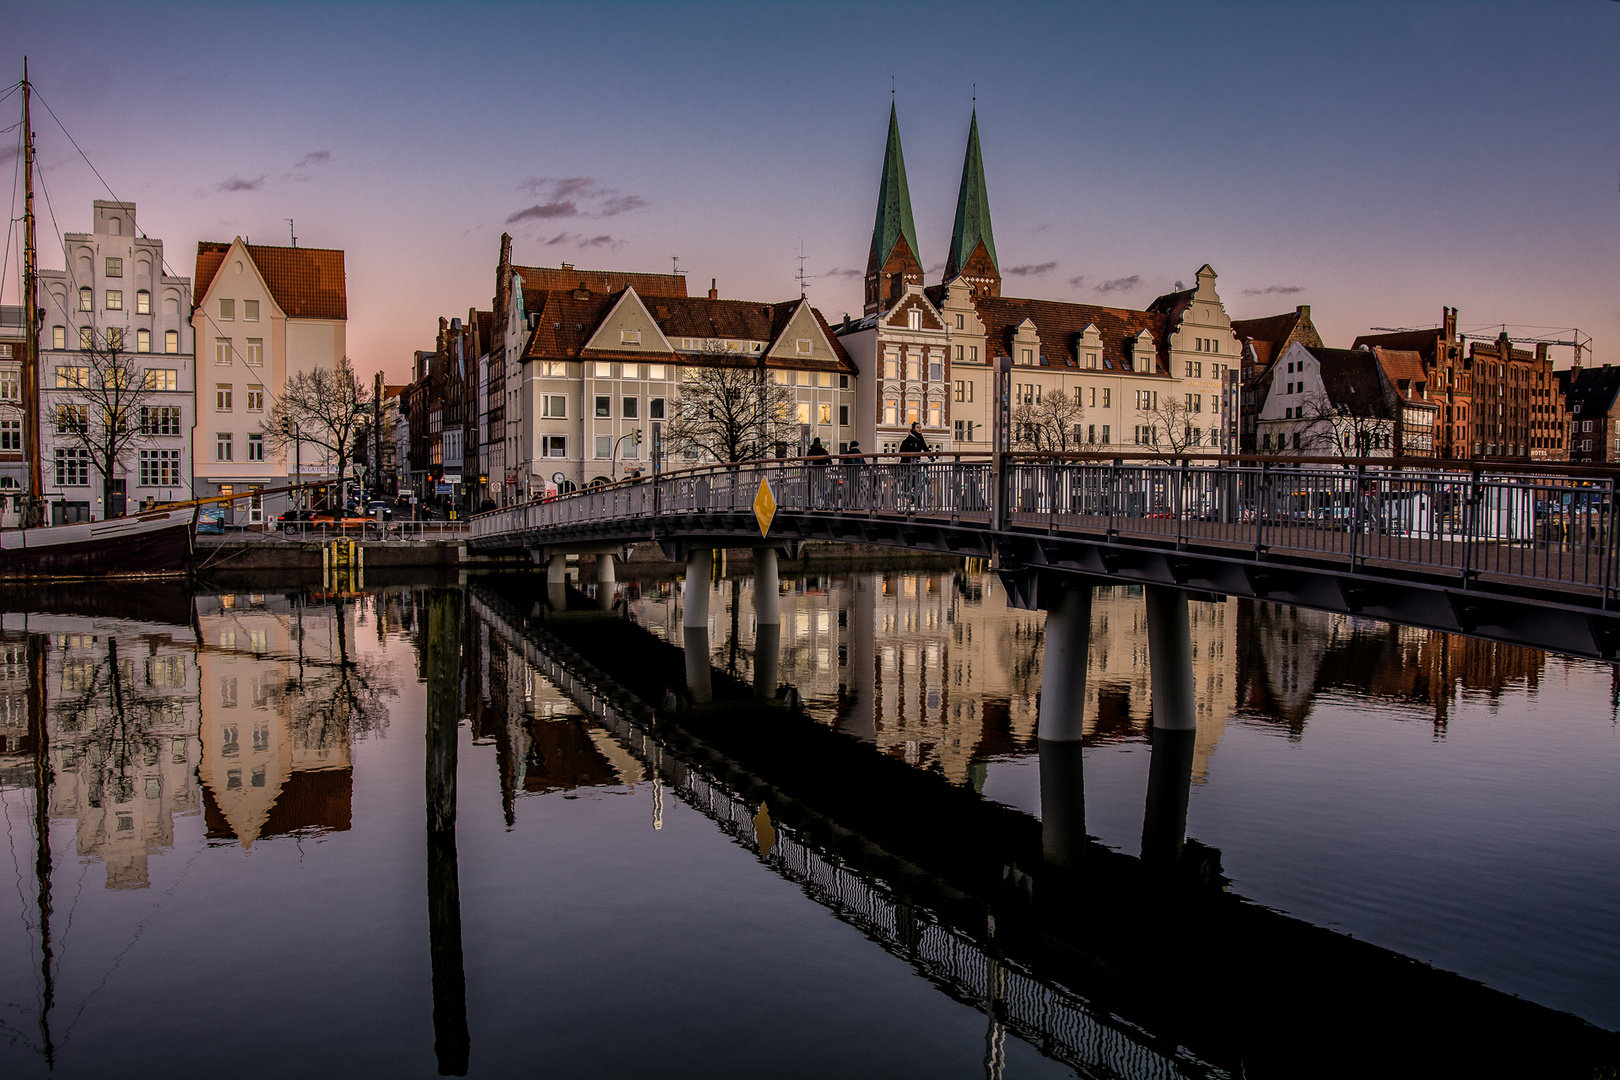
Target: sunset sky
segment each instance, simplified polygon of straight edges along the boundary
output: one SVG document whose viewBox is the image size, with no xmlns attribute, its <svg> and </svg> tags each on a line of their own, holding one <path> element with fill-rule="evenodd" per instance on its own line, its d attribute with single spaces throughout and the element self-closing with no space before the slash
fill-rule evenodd
<svg viewBox="0 0 1620 1080">
<path fill-rule="evenodd" d="M 858 310 L 893 81 L 924 264 L 935 282 L 947 249 L 974 89 L 1006 293 L 1140 308 L 1209 261 L 1234 317 L 1274 314 L 1307 302 L 1328 345 L 1345 346 L 1368 326 L 1433 326 L 1445 305 L 1459 306 L 1464 329 L 1591 334 L 1597 362 L 1620 361 L 1620 145 L 1620 2 L 1520 4 L 895 4 L 867 3 L 279 4 L 79 4 L 0 1 L 3 81 L 18 79 L 26 52 L 38 91 L 120 199 L 137 201 L 142 231 L 164 241 L 171 271 L 191 276 L 199 239 L 286 244 L 291 217 L 301 245 L 346 250 L 350 352 L 358 370 L 404 379 L 412 349 L 431 347 L 437 319 L 490 305 L 499 234 L 513 232 L 518 263 L 666 272 L 677 254 L 694 290 L 769 302 L 796 296 L 801 243 L 811 299 L 831 320 Z M 56 233 L 89 229 L 91 199 L 110 197 L 43 107 L 34 115 L 49 206 L 40 199 L 42 266 L 62 265 Z M 16 128 L 0 136 L 0 163 L 15 173 Z M 3 299 L 18 303 L 15 235 Z M 16 124 L 14 94 L 0 128 Z"/>
</svg>

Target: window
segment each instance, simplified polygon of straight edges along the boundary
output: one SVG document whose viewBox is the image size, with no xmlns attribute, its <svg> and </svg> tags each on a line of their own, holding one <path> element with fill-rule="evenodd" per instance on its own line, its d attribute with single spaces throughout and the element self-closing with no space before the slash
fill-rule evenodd
<svg viewBox="0 0 1620 1080">
<path fill-rule="evenodd" d="M 140 315 L 151 315 L 151 299 L 150 292 L 143 289 L 136 292 L 136 313 Z"/>
<path fill-rule="evenodd" d="M 796 422 L 802 425 L 808 425 L 811 421 L 811 408 L 810 404 L 801 402 L 795 406 L 795 418 Z"/>
<path fill-rule="evenodd" d="M 1098 354 L 1093 352 L 1086 353 L 1086 365 L 1088 369 L 1098 369 Z"/>
<path fill-rule="evenodd" d="M 71 486 L 84 486 L 89 484 L 89 457 L 86 450 L 76 447 L 58 447 L 55 451 L 55 484 L 60 487 Z"/>
<path fill-rule="evenodd" d="M 258 321 L 259 317 L 259 301 L 255 299 L 249 299 L 243 301 L 243 316 L 245 321 Z"/>
<path fill-rule="evenodd" d="M 567 457 L 566 446 L 566 436 L 556 435 L 542 436 L 541 443 L 542 457 L 563 458 Z"/>
<path fill-rule="evenodd" d="M 929 365 L 929 375 L 930 381 L 937 382 L 943 381 L 943 363 L 935 361 Z"/>
<path fill-rule="evenodd" d="M 665 418 L 665 398 L 654 398 L 649 400 L 649 419 L 656 420 L 661 420 Z"/>
<path fill-rule="evenodd" d="M 88 351 L 94 348 L 94 333 L 92 328 L 88 326 L 84 326 L 79 329 L 79 347 L 81 350 Z"/>
<path fill-rule="evenodd" d="M 542 415 L 546 418 L 567 418 L 567 395 L 542 395 Z"/>
<path fill-rule="evenodd" d="M 230 384 L 216 384 L 216 411 L 223 412 L 232 411 L 232 393 L 233 389 Z M 223 457 L 221 460 L 230 460 Z"/>
<path fill-rule="evenodd" d="M 181 408 L 172 406 L 141 406 L 141 433 L 147 435 L 181 435 Z"/>
<path fill-rule="evenodd" d="M 595 457 L 601 459 L 609 458 L 612 456 L 613 436 L 609 435 L 599 435 L 595 437 Z"/>
<path fill-rule="evenodd" d="M 263 385 L 249 385 L 246 392 L 246 407 L 248 412 L 263 412 L 264 390 Z M 249 460 L 262 460 L 262 458 L 255 459 L 250 456 Z"/>
<path fill-rule="evenodd" d="M 20 400 L 20 372 L 16 369 L 0 369 L 0 400 L 15 401 Z"/>
<path fill-rule="evenodd" d="M 899 416 L 897 399 L 891 398 L 884 399 L 883 410 L 883 423 L 890 426 L 897 426 Z"/>
<path fill-rule="evenodd" d="M 978 351 L 976 346 L 969 345 L 968 348 L 968 360 L 971 362 L 977 362 L 978 358 Z"/>
<path fill-rule="evenodd" d="M 263 366 L 263 338 L 248 338 L 246 342 L 246 363 L 251 366 Z"/>
<path fill-rule="evenodd" d="M 1194 363 L 1188 360 L 1185 364 L 1185 377 L 1190 378 L 1194 377 Z"/>
<path fill-rule="evenodd" d="M 55 369 L 55 383 L 57 388 L 83 388 L 88 385 L 89 369 L 86 367 L 58 365 Z"/>
<path fill-rule="evenodd" d="M 233 299 L 221 298 L 218 302 L 218 311 L 220 320 L 234 320 L 235 303 Z"/>
<path fill-rule="evenodd" d="M 233 460 L 233 437 L 231 433 L 222 432 L 216 434 L 216 460 L 222 462 L 229 462 Z"/>
<path fill-rule="evenodd" d="M 599 418 L 607 418 L 611 417 L 610 396 L 595 396 L 594 415 Z"/>
<path fill-rule="evenodd" d="M 146 389 L 156 391 L 173 391 L 177 389 L 178 374 L 176 369 L 162 369 L 148 368 L 143 374 L 143 382 Z"/>
<path fill-rule="evenodd" d="M 1033 349 L 1022 349 L 1020 352 L 1020 362 L 1027 365 L 1032 365 L 1034 361 Z"/>
<path fill-rule="evenodd" d="M 20 452 L 22 448 L 22 421 L 15 419 L 0 420 L 0 451 L 9 451 Z"/>
<path fill-rule="evenodd" d="M 906 376 L 908 380 L 917 381 L 921 379 L 921 367 L 920 360 L 914 356 L 908 356 L 906 362 Z"/>
<path fill-rule="evenodd" d="M 111 278 L 117 278 L 122 276 L 122 259 L 119 257 L 107 257 L 105 260 L 105 276 Z"/>
<path fill-rule="evenodd" d="M 53 349 L 61 350 L 66 348 L 65 326 L 53 326 L 51 340 Z"/>
<path fill-rule="evenodd" d="M 647 366 L 647 378 L 650 380 L 665 380 L 667 377 L 667 370 L 666 365 L 660 364 L 651 364 Z"/>
<path fill-rule="evenodd" d="M 900 371 L 898 351 L 890 350 L 885 353 L 884 368 L 884 377 L 892 379 L 899 379 Z"/>
<path fill-rule="evenodd" d="M 149 353 L 151 350 L 151 334 L 149 329 L 141 328 L 136 330 L 136 351 L 142 353 Z"/>
<path fill-rule="evenodd" d="M 621 417 L 625 419 L 639 419 L 639 399 L 632 397 L 624 397 L 622 400 L 622 408 Z"/>
<path fill-rule="evenodd" d="M 254 433 L 248 435 L 247 448 L 247 460 L 251 462 L 262 462 L 264 458 L 264 443 L 262 434 Z"/>
<path fill-rule="evenodd" d="M 107 310 L 122 310 L 123 306 L 122 291 L 108 289 L 105 294 L 105 306 Z"/>
<path fill-rule="evenodd" d="M 1110 443 L 1110 426 L 1106 424 L 1101 426 L 1100 443 L 1105 445 Z"/>
<path fill-rule="evenodd" d="M 215 360 L 218 365 L 229 365 L 232 357 L 232 344 L 230 338 L 216 338 L 215 347 Z"/>
<path fill-rule="evenodd" d="M 908 328 L 914 330 L 921 329 L 921 311 L 915 308 L 908 310 Z"/>
<path fill-rule="evenodd" d="M 177 486 L 181 483 L 180 476 L 180 450 L 141 450 L 139 457 L 139 486 L 162 487 Z"/>
<path fill-rule="evenodd" d="M 90 287 L 86 286 L 79 289 L 79 311 L 89 311 L 93 310 L 93 293 Z"/>
<path fill-rule="evenodd" d="M 961 420 L 957 420 L 954 424 L 954 432 L 956 441 L 969 442 L 974 442 L 974 422 Z"/>
<path fill-rule="evenodd" d="M 168 354 L 177 354 L 179 351 L 179 335 L 177 330 L 167 330 L 164 336 L 164 352 Z"/>
<path fill-rule="evenodd" d="M 849 422 L 849 405 L 839 405 L 839 426 L 848 426 Z"/>
<path fill-rule="evenodd" d="M 542 366 L 542 375 L 546 377 L 567 377 L 569 365 L 567 361 L 543 361 Z"/>
<path fill-rule="evenodd" d="M 832 405 L 829 403 L 823 403 L 818 406 L 818 423 L 824 425 L 830 425 Z"/>
<path fill-rule="evenodd" d="M 593 377 L 600 378 L 612 378 L 614 371 L 614 364 L 607 362 L 596 362 L 592 364 L 592 371 Z"/>
<path fill-rule="evenodd" d="M 927 423 L 930 427 L 937 428 L 942 425 L 942 403 L 936 400 L 928 402 Z"/>
<path fill-rule="evenodd" d="M 641 332 L 637 329 L 622 329 L 620 335 L 620 340 L 621 344 L 626 344 L 639 345 L 641 342 Z"/>
<path fill-rule="evenodd" d="M 799 354 L 808 354 L 812 352 L 812 344 L 810 339 L 801 339 L 795 340 L 795 351 Z"/>
<path fill-rule="evenodd" d="M 106 342 L 108 350 L 122 350 L 124 346 L 124 329 L 119 327 L 112 327 L 107 330 L 106 335 Z"/>
</svg>

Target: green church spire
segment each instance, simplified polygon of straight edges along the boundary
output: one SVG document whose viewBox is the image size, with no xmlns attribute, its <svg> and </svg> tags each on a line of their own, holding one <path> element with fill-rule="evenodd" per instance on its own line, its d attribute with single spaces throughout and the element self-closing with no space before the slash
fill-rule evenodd
<svg viewBox="0 0 1620 1080">
<path fill-rule="evenodd" d="M 972 118 L 960 186 L 952 239 L 943 279 L 947 282 L 968 270 L 976 248 L 982 243 L 991 265 L 989 275 L 985 275 L 982 265 L 973 269 L 978 276 L 994 276 L 999 284 L 999 261 L 994 244 L 990 212 L 975 109 Z"/>
<path fill-rule="evenodd" d="M 869 278 L 884 272 L 894 254 L 897 243 L 903 238 L 908 248 L 909 262 L 915 263 L 920 273 L 920 256 L 905 170 L 895 107 L 891 104 L 887 146 L 883 163 L 877 211 L 867 274 Z"/>
</svg>

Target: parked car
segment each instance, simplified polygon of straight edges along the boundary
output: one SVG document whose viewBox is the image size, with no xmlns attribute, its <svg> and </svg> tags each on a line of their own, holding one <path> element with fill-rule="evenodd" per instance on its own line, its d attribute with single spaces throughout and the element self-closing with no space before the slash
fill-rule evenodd
<svg viewBox="0 0 1620 1080">
<path fill-rule="evenodd" d="M 284 532 L 297 532 L 302 531 L 308 527 L 308 523 L 313 515 L 313 511 L 307 510 L 290 509 L 279 516 L 276 521 L 277 529 Z"/>
<path fill-rule="evenodd" d="M 315 512 L 307 522 L 307 527 L 311 529 L 331 530 L 348 529 L 363 529 L 372 524 L 372 520 L 364 515 L 335 510 L 323 510 Z"/>
<path fill-rule="evenodd" d="M 196 529 L 197 534 L 223 534 L 225 530 L 224 524 L 225 512 L 222 507 L 210 507 L 199 510 Z"/>
</svg>

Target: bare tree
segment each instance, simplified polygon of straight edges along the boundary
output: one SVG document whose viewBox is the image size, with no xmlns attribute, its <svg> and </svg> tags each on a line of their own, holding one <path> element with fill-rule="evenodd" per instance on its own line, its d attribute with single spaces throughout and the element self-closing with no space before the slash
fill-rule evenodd
<svg viewBox="0 0 1620 1080">
<path fill-rule="evenodd" d="M 1015 439 L 1015 445 L 1039 452 L 1064 452 L 1080 449 L 1082 443 L 1078 426 L 1084 412 L 1078 388 L 1070 397 L 1060 388 L 1054 388 L 1032 403 L 1020 404 L 1011 414 Z"/>
<path fill-rule="evenodd" d="M 104 338 L 100 337 L 78 353 L 78 364 L 57 368 L 69 382 L 68 393 L 58 397 L 54 416 L 56 434 L 81 450 L 102 477 L 102 504 L 108 516 L 112 516 L 115 482 L 127 467 L 127 455 L 133 448 L 146 442 L 150 425 L 142 410 L 156 388 L 156 372 L 150 373 L 136 361 L 136 355 L 122 350 L 122 337 L 115 332 Z"/>
<path fill-rule="evenodd" d="M 1195 413 L 1187 401 L 1173 392 L 1154 392 L 1151 405 L 1140 410 L 1151 435 L 1150 450 L 1173 456 L 1197 452 L 1204 442 L 1204 429 L 1196 422 L 1202 419 L 1201 414 Z"/>
<path fill-rule="evenodd" d="M 356 376 L 350 360 L 345 355 L 334 369 L 318 368 L 295 374 L 287 380 L 284 388 L 260 426 L 266 442 L 276 449 L 283 449 L 294 441 L 326 452 L 336 463 L 338 477 L 345 478 L 350 460 L 364 457 L 364 446 L 375 418 L 371 392 Z"/>
<path fill-rule="evenodd" d="M 1328 456 L 1347 458 L 1375 456 L 1378 451 L 1389 451 L 1393 444 L 1393 423 L 1376 407 L 1363 407 L 1333 402 L 1326 394 L 1318 393 L 1307 396 L 1297 412 L 1301 417 L 1301 445 Z"/>
<path fill-rule="evenodd" d="M 797 441 L 797 426 L 793 415 L 794 395 L 789 387 L 774 382 L 761 360 L 719 350 L 705 350 L 681 371 L 681 380 L 665 430 L 665 442 L 672 454 L 693 450 L 726 464 L 770 456 L 777 445 Z"/>
</svg>

